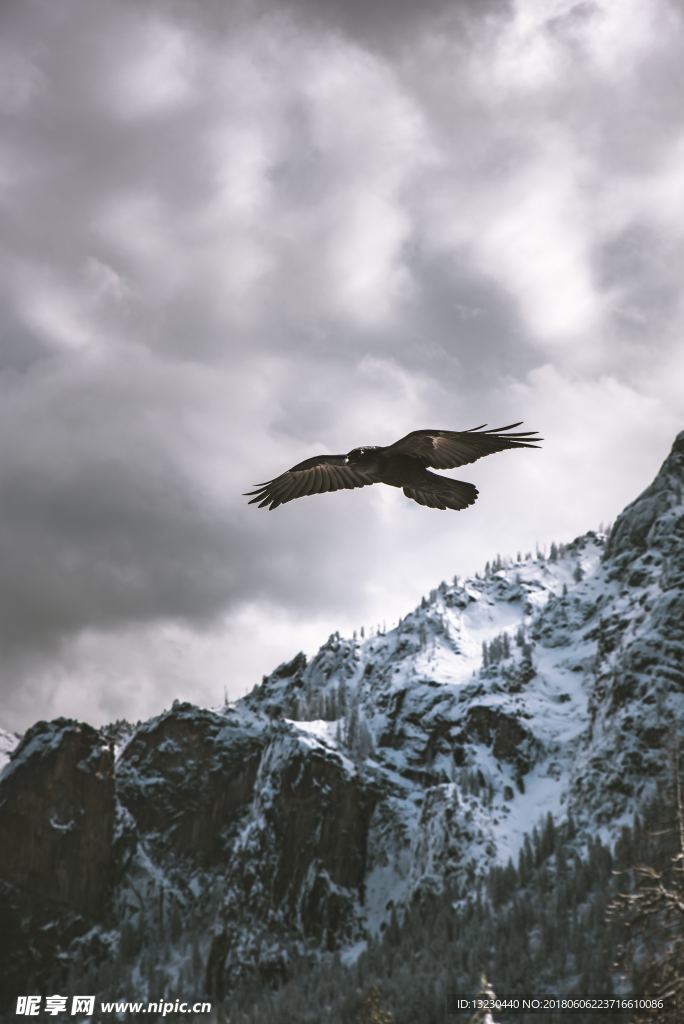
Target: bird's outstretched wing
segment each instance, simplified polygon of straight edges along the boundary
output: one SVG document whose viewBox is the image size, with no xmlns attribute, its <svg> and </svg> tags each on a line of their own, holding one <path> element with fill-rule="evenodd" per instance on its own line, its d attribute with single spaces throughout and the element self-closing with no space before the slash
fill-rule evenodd
<svg viewBox="0 0 684 1024">
<path fill-rule="evenodd" d="M 249 503 L 259 503 L 260 508 L 267 505 L 270 511 L 289 501 L 303 496 L 346 488 L 350 489 L 372 484 L 374 479 L 358 467 L 347 464 L 345 455 L 320 455 L 301 462 L 279 476 L 258 486 L 255 491 L 247 492 L 245 496 L 254 496 Z"/>
<path fill-rule="evenodd" d="M 484 456 L 507 449 L 540 447 L 535 442 L 542 440 L 535 431 L 510 432 L 516 427 L 521 426 L 521 422 L 486 430 L 486 424 L 465 431 L 425 430 L 413 431 L 393 444 L 385 448 L 383 454 L 405 454 L 419 459 L 425 466 L 440 469 L 449 469 L 473 462 Z"/>
</svg>

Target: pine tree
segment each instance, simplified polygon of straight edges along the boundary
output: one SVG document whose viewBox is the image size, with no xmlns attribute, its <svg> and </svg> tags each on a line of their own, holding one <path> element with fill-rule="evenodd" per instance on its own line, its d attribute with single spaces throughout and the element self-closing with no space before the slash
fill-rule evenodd
<svg viewBox="0 0 684 1024">
<path fill-rule="evenodd" d="M 346 714 L 348 704 L 347 691 L 346 685 L 342 682 L 338 683 L 337 698 L 338 715 L 343 718 Z"/>
<path fill-rule="evenodd" d="M 545 819 L 540 843 L 542 860 L 545 860 L 553 854 L 556 844 L 556 831 L 552 813 L 548 812 Z"/>
<path fill-rule="evenodd" d="M 358 738 L 359 714 L 358 702 L 355 696 L 353 700 L 347 716 L 345 734 L 345 742 L 350 749 L 354 748 Z"/>
<path fill-rule="evenodd" d="M 520 687 L 525 685 L 535 676 L 535 670 L 532 658 L 532 648 L 530 644 L 523 640 L 521 660 L 518 667 L 517 672 L 518 683 Z"/>
</svg>

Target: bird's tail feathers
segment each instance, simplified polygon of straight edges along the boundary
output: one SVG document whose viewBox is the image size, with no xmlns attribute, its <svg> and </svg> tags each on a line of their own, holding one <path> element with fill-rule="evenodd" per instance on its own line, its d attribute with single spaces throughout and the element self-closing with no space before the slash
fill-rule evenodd
<svg viewBox="0 0 684 1024">
<path fill-rule="evenodd" d="M 473 504 L 478 496 L 478 490 L 473 484 L 426 472 L 426 476 L 430 479 L 425 486 L 404 487 L 404 495 L 420 504 L 431 508 L 461 510 Z"/>
</svg>

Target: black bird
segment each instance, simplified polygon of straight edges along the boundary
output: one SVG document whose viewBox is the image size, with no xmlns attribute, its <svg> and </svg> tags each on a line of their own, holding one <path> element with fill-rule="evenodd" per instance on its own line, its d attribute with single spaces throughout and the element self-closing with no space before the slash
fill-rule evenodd
<svg viewBox="0 0 684 1024">
<path fill-rule="evenodd" d="M 319 455 L 301 462 L 279 476 L 258 486 L 256 490 L 245 493 L 260 507 L 268 506 L 270 511 L 289 501 L 303 496 L 346 488 L 350 489 L 378 483 L 401 487 L 408 498 L 431 508 L 460 510 L 474 503 L 479 492 L 472 484 L 431 473 L 426 468 L 449 469 L 473 462 L 482 457 L 506 449 L 540 447 L 535 442 L 542 440 L 535 431 L 512 432 L 520 422 L 488 430 L 485 424 L 465 431 L 415 430 L 389 446 L 366 446 L 353 449 L 346 455 Z"/>
</svg>

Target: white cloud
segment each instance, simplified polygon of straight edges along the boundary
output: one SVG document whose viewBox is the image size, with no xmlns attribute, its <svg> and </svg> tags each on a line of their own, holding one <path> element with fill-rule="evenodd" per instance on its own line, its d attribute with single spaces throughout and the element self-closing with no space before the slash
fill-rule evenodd
<svg viewBox="0 0 684 1024">
<path fill-rule="evenodd" d="M 110 302 L 116 305 L 125 303 L 130 294 L 130 289 L 122 275 L 115 270 L 111 265 L 92 256 L 85 261 L 82 273 L 87 286 L 95 302 L 105 304 Z"/>
<path fill-rule="evenodd" d="M 579 170 L 573 166 L 575 156 L 551 136 L 541 137 L 543 151 L 503 189 L 483 219 L 475 245 L 482 268 L 509 287 L 519 302 L 531 332 L 544 343 L 560 344 L 601 330 L 602 299 L 592 278 L 591 251 L 592 234 L 586 201 L 581 192 Z"/>
<path fill-rule="evenodd" d="M 171 293 L 192 270 L 184 256 L 181 241 L 178 236 L 182 225 L 162 198 L 149 192 L 129 191 L 114 197 L 105 197 L 94 225 L 95 240 L 111 245 L 133 270 L 134 278 L 142 287 L 157 291 L 160 298 Z"/>
<path fill-rule="evenodd" d="M 678 426 L 676 415 L 663 414 L 660 396 L 610 375 L 592 377 L 562 374 L 548 363 L 532 372 L 526 380 L 512 385 L 512 392 L 536 423 L 542 424 L 545 441 L 543 453 L 526 463 L 525 490 L 542 496 L 540 503 L 528 507 L 528 518 L 540 539 L 551 540 L 549 509 L 553 509 L 553 528 L 559 540 L 612 520 L 653 478 L 665 456 Z M 522 515 L 525 508 L 514 495 L 512 501 Z"/>
<path fill-rule="evenodd" d="M 638 0 L 620 0 L 620 3 L 604 3 L 594 4 L 589 7 L 589 16 L 578 20 L 575 24 L 576 37 L 580 40 L 599 71 L 619 84 L 638 73 L 641 61 L 657 59 L 658 51 L 666 51 L 671 44 L 671 33 L 682 30 L 681 13 L 667 0 L 654 0 L 646 5 Z M 582 11 L 585 5 L 576 1 L 567 5 L 570 13 L 574 10 Z"/>
<path fill-rule="evenodd" d="M 27 327 L 36 331 L 50 344 L 59 349 L 83 349 L 93 344 L 96 338 L 83 302 L 83 298 L 73 284 L 62 279 L 46 267 L 24 266 L 18 269 L 13 277 L 16 290 L 16 301 Z"/>
<path fill-rule="evenodd" d="M 197 67 L 194 41 L 186 25 L 183 29 L 165 19 L 145 14 L 142 8 L 142 18 L 135 17 L 120 35 L 114 37 L 106 49 L 106 69 L 108 98 L 114 110 L 124 118 L 145 118 L 167 113 L 187 103 L 193 95 Z"/>
</svg>

